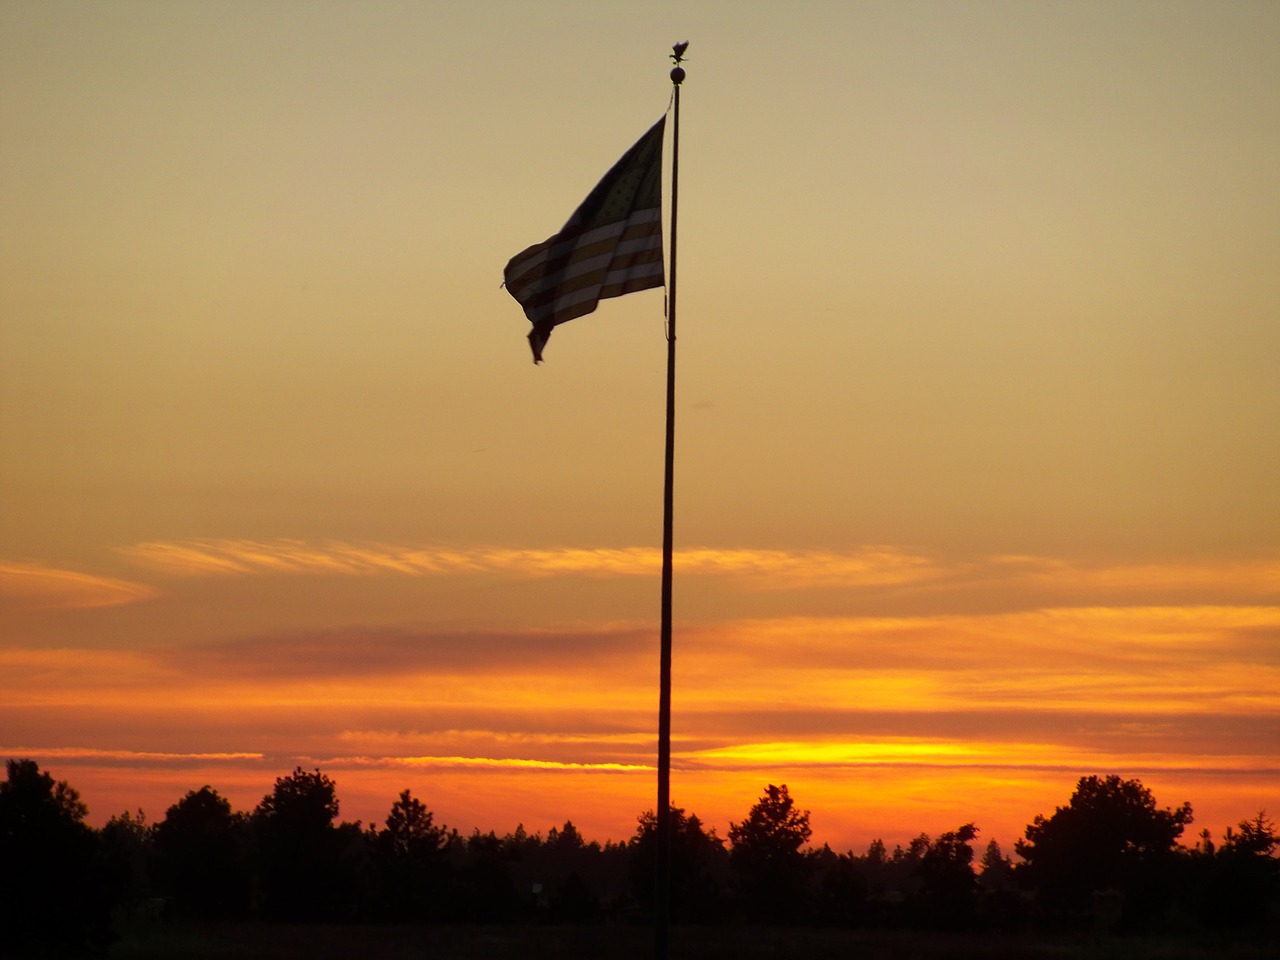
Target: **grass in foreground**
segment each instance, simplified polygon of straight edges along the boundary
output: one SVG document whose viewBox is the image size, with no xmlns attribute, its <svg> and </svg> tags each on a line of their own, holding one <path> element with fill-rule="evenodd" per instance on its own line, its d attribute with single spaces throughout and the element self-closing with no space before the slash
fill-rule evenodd
<svg viewBox="0 0 1280 960">
<path fill-rule="evenodd" d="M 195 960 L 347 960 L 508 960 L 647 960 L 653 956 L 652 930 L 648 927 L 624 925 L 570 926 L 445 925 L 433 926 L 362 926 L 237 923 L 215 924 L 157 922 L 131 929 L 108 951 L 108 960 L 168 960 L 179 957 Z M 915 933 L 718 925 L 673 928 L 670 935 L 670 960 L 828 960 L 1160 960 L 1272 960 L 1276 946 L 1271 939 L 1222 939 L 1198 937 L 1134 938 Z"/>
</svg>

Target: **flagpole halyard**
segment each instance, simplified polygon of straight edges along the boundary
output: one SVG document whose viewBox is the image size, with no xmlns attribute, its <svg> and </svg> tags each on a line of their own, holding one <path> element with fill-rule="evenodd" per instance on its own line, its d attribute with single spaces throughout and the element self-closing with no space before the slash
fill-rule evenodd
<svg viewBox="0 0 1280 960">
<path fill-rule="evenodd" d="M 680 65 L 688 42 L 674 44 L 671 56 L 675 64 L 670 75 L 673 86 L 671 213 L 668 283 L 666 421 L 660 647 L 660 677 L 657 805 L 657 865 L 655 911 L 655 955 L 658 960 L 666 960 L 670 917 L 671 817 L 670 788 L 670 752 L 671 718 L 674 443 L 676 318 L 677 314 L 677 255 L 679 112 L 680 90 L 686 73 Z"/>
</svg>

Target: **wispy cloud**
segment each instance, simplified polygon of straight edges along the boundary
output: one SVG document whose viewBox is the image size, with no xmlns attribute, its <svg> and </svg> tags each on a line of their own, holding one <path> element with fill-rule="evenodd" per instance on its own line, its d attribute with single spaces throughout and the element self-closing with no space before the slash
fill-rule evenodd
<svg viewBox="0 0 1280 960">
<path fill-rule="evenodd" d="M 722 611 L 677 625 L 673 767 L 701 789 L 732 803 L 743 786 L 786 775 L 838 810 L 878 777 L 887 810 L 909 798 L 932 810 L 940 793 L 964 799 L 986 790 L 997 807 L 1007 791 L 1054 790 L 1077 774 L 1112 770 L 1184 783 L 1236 783 L 1242 796 L 1262 795 L 1280 780 L 1280 605 L 1271 561 L 1093 566 L 1037 556 L 944 560 L 889 548 L 847 551 L 685 550 L 677 558 L 678 575 L 705 578 L 697 589 Z M 407 782 L 515 788 L 524 774 L 576 797 L 577 773 L 591 773 L 593 795 L 641 796 L 653 762 L 657 631 L 651 620 L 598 617 L 571 601 L 555 609 L 581 619 L 537 628 L 486 625 L 471 619 L 434 620 L 412 605 L 395 621 L 334 626 L 322 616 L 273 624 L 244 617 L 185 639 L 180 626 L 143 648 L 110 648 L 95 634 L 82 648 L 11 644 L 0 649 L 0 725 L 15 754 L 45 757 L 84 771 L 132 769 L 179 786 L 184 772 L 208 767 L 245 781 L 300 764 L 350 772 L 352 780 L 398 790 Z M 221 602 L 265 578 L 308 597 L 337 586 L 305 578 L 442 578 L 427 594 L 472 593 L 458 578 L 655 578 L 658 552 L 647 549 L 394 548 L 381 545 L 236 540 L 141 544 L 130 552 L 183 604 Z M 488 583 L 474 594 L 506 598 L 543 589 L 532 586 Z M 557 585 L 570 600 L 599 589 L 573 581 Z M 767 615 L 828 606 L 831 615 Z M 840 598 L 856 593 L 874 601 L 846 609 Z M 793 604 L 783 590 L 822 590 Z M 750 604 L 769 589 L 771 604 Z M 196 577 L 179 589 L 173 575 Z"/>
<path fill-rule="evenodd" d="M 1016 555 L 950 559 L 889 546 L 866 546 L 843 551 L 694 547 L 677 550 L 674 561 L 678 578 L 714 578 L 759 592 L 879 588 L 913 596 L 931 593 L 941 597 L 1040 597 L 1039 606 L 1057 596 L 1070 605 L 1088 596 L 1103 604 L 1182 602 L 1191 594 L 1208 603 L 1280 598 L 1280 560 L 1271 557 L 1217 562 L 1164 561 L 1127 564 L 1092 564 L 1051 557 Z M 537 548 L 485 545 L 462 547 L 443 545 L 416 546 L 335 541 L 209 539 L 147 542 L 120 549 L 129 558 L 161 575 L 182 577 L 274 575 L 448 577 L 496 575 L 524 580 L 560 576 L 611 578 L 656 577 L 661 565 L 660 551 L 651 547 Z"/>
<path fill-rule="evenodd" d="M 907 617 L 799 617 L 727 621 L 689 626 L 678 634 L 682 709 L 729 709 L 749 703 L 762 715 L 782 705 L 932 710 L 1061 708 L 1186 713 L 1280 709 L 1280 650 L 1272 640 L 1280 631 L 1280 606 L 1062 607 L 1009 613 Z M 23 703 L 45 702 L 53 689 L 72 690 L 84 701 L 127 705 L 135 690 L 152 689 L 173 704 L 202 705 L 232 694 L 242 706 L 293 703 L 375 706 L 398 703 L 425 710 L 446 702 L 461 715 L 478 709 L 545 711 L 608 704 L 615 708 L 647 697 L 654 678 L 656 638 L 651 624 L 519 630 L 358 627 L 249 636 L 217 643 L 173 644 L 142 650 L 46 649 L 12 646 L 0 651 L 0 677 Z"/>
<path fill-rule="evenodd" d="M 152 587 L 127 581 L 32 563 L 0 562 L 0 612 L 12 613 L 27 610 L 69 609 L 117 606 L 148 599 L 156 594 Z"/>
<path fill-rule="evenodd" d="M 1265 641 L 1280 629 L 1280 606 L 1187 605 L 1183 606 L 1108 606 L 1058 607 L 1009 612 L 920 616 L 857 617 L 786 617 L 730 622 L 697 634 L 714 643 L 721 657 L 777 655 L 780 670 L 816 660 L 830 668 L 912 668 L 936 672 L 1014 667 L 1044 672 L 1079 665 L 1084 659 L 1106 668 L 1166 666 L 1173 663 L 1203 664 L 1242 659 L 1280 667 L 1280 649 Z"/>
<path fill-rule="evenodd" d="M 653 640 L 654 629 L 629 626 L 603 627 L 594 629 L 572 628 L 551 629 L 455 631 L 444 629 L 351 628 L 244 638 L 221 643 L 175 646 L 156 651 L 151 655 L 173 670 L 196 676 L 228 679 L 257 678 L 270 681 L 296 679 L 316 680 L 327 678 L 346 680 L 371 677 L 452 676 L 481 673 L 490 676 L 538 676 L 552 669 L 563 670 L 572 664 L 574 674 L 592 670 L 601 674 L 635 660 Z"/>
<path fill-rule="evenodd" d="M 1083 564 L 1052 557 L 1016 555 L 1004 555 L 991 558 L 983 566 L 991 575 L 1026 584 L 1039 584 L 1081 592 L 1107 591 L 1128 593 L 1177 591 L 1213 595 L 1225 593 L 1266 596 L 1280 596 L 1280 560 L 1265 558 L 1197 563 L 1170 561 L 1157 563 L 1103 564 Z"/>
<path fill-rule="evenodd" d="M 627 772 L 646 771 L 652 769 L 652 764 L 635 764 L 612 762 L 593 763 L 534 759 L 514 757 L 452 756 L 350 756 L 340 757 L 308 758 L 316 761 L 342 767 L 377 767 L 479 769 L 569 771 L 598 772 Z"/>
<path fill-rule="evenodd" d="M 1280 653 L 1253 638 L 1280 629 L 1280 607 L 1054 609 L 1012 614 L 879 618 L 797 618 L 725 622 L 691 628 L 680 635 L 677 752 L 713 751 L 757 743 L 855 744 L 897 733 L 929 741 L 969 738 L 1099 745 L 1111 740 L 1133 750 L 1184 752 L 1192 739 L 1237 753 L 1266 753 L 1280 734 Z M 165 719 L 206 732 L 202 743 L 269 753 L 302 742 L 327 743 L 336 755 L 486 757 L 491 759 L 631 764 L 651 746 L 656 645 L 650 629 L 618 627 L 571 631 L 331 631 L 129 652 L 15 649 L 0 652 L 0 680 L 15 693 L 7 709 L 39 710 L 61 726 L 77 727 L 80 716 L 111 711 L 106 726 L 132 738 Z"/>
<path fill-rule="evenodd" d="M 318 545 L 296 540 L 261 541 L 224 539 L 144 543 L 122 549 L 127 556 L 160 572 L 181 576 L 265 574 L 269 573 L 370 575 L 389 572 L 412 576 L 500 573 L 525 577 L 568 575 L 615 577 L 652 576 L 661 568 L 661 551 L 646 547 L 538 549 L 492 546 L 465 548 L 401 546 L 331 542 Z M 704 547 L 679 550 L 673 560 L 682 576 L 719 576 L 748 578 L 757 584 L 781 588 L 846 584 L 887 585 L 919 582 L 940 576 L 944 572 L 929 558 L 888 547 L 868 547 L 849 552 L 760 549 L 722 549 Z"/>
<path fill-rule="evenodd" d="M 728 706 L 736 704 L 803 704 L 837 709 L 852 703 L 872 710 L 1011 710 L 1127 711 L 1135 715 L 1272 714 L 1280 711 L 1280 652 L 1256 639 L 1280 628 L 1280 607 L 1125 607 L 1040 610 L 1006 614 L 879 618 L 795 618 L 726 624 L 700 633 L 682 667 L 693 706 Z"/>
<path fill-rule="evenodd" d="M 34 648 L 14 644 L 0 648 L 0 686 L 7 689 L 7 703 L 44 704 L 68 689 L 83 692 L 90 690 L 106 691 L 113 697 L 127 697 L 130 691 L 143 687 L 151 690 L 172 680 L 172 673 L 147 652 L 124 650 L 72 648 Z"/>
<path fill-rule="evenodd" d="M 79 747 L 54 747 L 0 744 L 0 754 L 11 757 L 38 756 L 43 759 L 67 762 L 89 762 L 105 764 L 167 764 L 214 763 L 219 762 L 236 763 L 263 759 L 263 754 L 252 752 L 219 752 L 205 753 L 144 751 Z"/>
</svg>

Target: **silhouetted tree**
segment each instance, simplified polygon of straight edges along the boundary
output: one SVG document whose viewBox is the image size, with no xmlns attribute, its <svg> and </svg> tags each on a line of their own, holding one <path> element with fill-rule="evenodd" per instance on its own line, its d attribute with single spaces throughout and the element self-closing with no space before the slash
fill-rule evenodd
<svg viewBox="0 0 1280 960">
<path fill-rule="evenodd" d="M 724 842 L 713 829 L 707 831 L 696 814 L 687 814 L 683 808 L 672 806 L 670 810 L 671 843 L 670 856 L 670 915 L 673 922 L 710 919 L 719 915 L 723 908 L 724 886 L 727 864 Z M 647 910 L 652 910 L 655 902 L 657 858 L 657 817 L 655 811 L 647 810 L 637 817 L 637 829 L 629 844 L 629 873 L 633 892 L 637 902 Z"/>
<path fill-rule="evenodd" d="M 379 913 L 396 920 L 421 919 L 444 915 L 447 905 L 444 896 L 449 880 L 449 847 L 456 838 L 445 826 L 435 824 L 433 813 L 406 788 L 393 804 L 385 821 L 385 827 L 376 833 L 375 842 L 379 879 Z"/>
<path fill-rule="evenodd" d="M 1013 868 L 1011 859 L 1004 854 L 997 840 L 992 838 L 987 844 L 980 862 L 981 872 L 978 878 L 979 887 L 986 890 L 998 889 L 1011 883 L 1013 878 Z"/>
<path fill-rule="evenodd" d="M 977 828 L 971 823 L 962 826 L 955 831 L 944 833 L 933 841 L 924 838 L 925 843 L 915 871 L 921 882 L 917 906 L 918 925 L 949 929 L 969 927 L 975 918 L 977 880 L 972 867 L 974 852 L 970 843 L 977 835 Z"/>
<path fill-rule="evenodd" d="M 899 887 L 902 871 L 894 857 L 902 852 L 900 847 L 891 856 L 882 838 L 875 838 L 864 855 L 854 858 L 858 874 L 865 880 L 866 888 L 864 914 L 866 923 L 879 926 L 890 925 L 895 919 L 903 898 Z"/>
<path fill-rule="evenodd" d="M 1253 819 L 1239 822 L 1236 829 L 1227 828 L 1220 846 L 1215 847 L 1205 830 L 1200 847 L 1192 853 L 1191 907 L 1204 923 L 1215 930 L 1257 925 L 1266 921 L 1280 891 L 1280 862 L 1275 855 L 1280 849 L 1280 841 L 1275 824 L 1261 810 Z"/>
<path fill-rule="evenodd" d="M 586 841 L 571 820 L 567 820 L 562 828 L 552 827 L 547 832 L 546 842 L 548 846 L 557 847 L 567 850 L 577 850 L 582 848 L 586 845 Z"/>
<path fill-rule="evenodd" d="M 76 790 L 63 781 L 56 782 L 31 759 L 11 759 L 6 762 L 7 780 L 0 784 L 0 938 L 0 946 L 17 956 L 36 951 L 70 954 L 91 946 L 105 946 L 109 935 L 110 896 L 105 884 L 97 834 L 83 822 L 87 811 Z"/>
<path fill-rule="evenodd" d="M 1016 881 L 1015 872 L 1011 859 L 1004 854 L 998 842 L 993 838 L 987 844 L 980 862 L 981 871 L 977 877 L 978 895 L 977 911 L 979 919 L 984 925 L 996 927 L 1008 927 L 1021 923 L 1026 915 L 1026 900 Z"/>
<path fill-rule="evenodd" d="M 28 760 L 10 760 L 0 791 L 0 956 L 79 956 L 106 950 L 112 908 L 138 904 L 149 914 L 160 893 L 177 915 L 206 919 L 249 915 L 256 903 L 266 917 L 301 921 L 354 919 L 590 922 L 602 916 L 631 917 L 636 905 L 653 906 L 657 818 L 646 810 L 629 842 L 601 844 L 585 839 L 571 821 L 532 835 L 521 825 L 504 837 L 476 831 L 466 840 L 436 822 L 431 811 L 406 788 L 393 803 L 382 827 L 338 822 L 337 786 L 319 770 L 282 776 L 251 816 L 237 812 L 209 786 L 189 792 L 152 828 L 141 811 L 113 816 L 100 831 L 88 828 L 79 794 Z M 994 840 L 986 844 L 979 874 L 974 869 L 975 826 L 967 824 L 933 839 L 923 833 L 890 854 L 879 839 L 862 856 L 806 847 L 811 835 L 808 812 L 797 809 L 785 786 L 769 785 L 742 822 L 730 824 L 730 848 L 695 816 L 673 806 L 672 907 L 675 921 L 714 919 L 735 905 L 751 920 L 943 928 L 1023 926 L 1038 902 L 1054 922 L 1130 929 L 1151 928 L 1167 916 L 1220 931 L 1248 927 L 1265 943 L 1280 919 L 1280 835 L 1264 811 L 1227 829 L 1218 843 L 1207 829 L 1190 850 L 1177 844 L 1191 817 L 1190 805 L 1162 810 L 1142 783 L 1113 776 L 1081 778 L 1067 806 L 1034 820 L 1016 847 L 1024 862 L 1014 865 Z"/>
<path fill-rule="evenodd" d="M 518 912 L 519 897 L 512 873 L 512 862 L 520 853 L 492 830 L 482 834 L 477 828 L 467 839 L 464 847 L 459 852 L 462 856 L 462 863 L 456 872 L 458 900 L 455 916 L 461 919 L 483 922 L 499 922 L 513 918 Z"/>
<path fill-rule="evenodd" d="M 849 926 L 864 923 L 867 917 L 868 881 L 860 859 L 851 853 L 837 854 L 825 843 L 822 848 L 807 853 L 807 872 L 813 877 L 815 893 L 813 904 L 813 918 L 819 922 Z"/>
<path fill-rule="evenodd" d="M 248 856 L 247 818 L 244 814 L 233 812 L 231 804 L 214 789 L 207 785 L 187 794 L 167 810 L 165 818 L 154 827 L 157 853 L 156 874 L 161 891 L 169 898 L 173 912 L 179 916 L 212 919 L 223 919 L 244 916 L 250 908 L 251 875 Z"/>
<path fill-rule="evenodd" d="M 1128 929 L 1149 925 L 1168 906 L 1172 893 L 1175 846 L 1186 825 L 1193 821 L 1190 803 L 1175 809 L 1159 809 L 1151 792 L 1137 780 L 1126 780 L 1114 775 L 1103 778 L 1093 776 L 1080 779 L 1067 807 L 1059 807 L 1050 818 L 1038 815 L 1014 847 L 1025 862 L 1019 873 L 1037 891 L 1044 907 L 1053 915 L 1081 917 L 1091 912 L 1095 892 L 1113 891 L 1121 897 L 1120 923 Z"/>
<path fill-rule="evenodd" d="M 305 921 L 342 917 L 353 893 L 353 879 L 343 863 L 343 843 L 334 821 L 340 809 L 334 782 L 317 769 L 311 774 L 298 767 L 290 776 L 277 778 L 273 792 L 265 796 L 253 813 L 252 820 L 259 851 L 264 911 L 269 918 Z"/>
<path fill-rule="evenodd" d="M 375 849 L 377 830 L 372 825 L 366 830 L 361 821 L 338 823 L 334 828 L 333 891 L 333 896 L 340 908 L 327 919 L 350 921 L 368 918 L 374 915 L 373 905 L 378 894 L 377 866 Z"/>
<path fill-rule="evenodd" d="M 145 814 L 139 809 L 134 815 L 127 811 L 110 818 L 98 834 L 106 879 L 116 905 L 132 911 L 152 897 L 151 877 L 155 852 L 153 828 L 147 824 Z"/>
<path fill-rule="evenodd" d="M 730 864 L 739 877 L 745 905 L 753 916 L 773 920 L 795 920 L 800 918 L 809 895 L 806 882 L 805 859 L 801 849 L 811 836 L 809 812 L 796 809 L 786 785 L 776 786 L 770 784 L 742 822 L 729 825 Z"/>
<path fill-rule="evenodd" d="M 601 900 L 584 877 L 576 871 L 571 871 L 566 875 L 555 879 L 548 900 L 548 919 L 557 923 L 581 923 L 594 921 L 601 915 L 602 907 Z"/>
<path fill-rule="evenodd" d="M 586 841 L 572 822 L 567 820 L 561 828 L 551 827 L 534 860 L 546 892 L 546 906 L 549 919 L 556 922 L 588 922 L 600 917 L 603 906 L 603 895 L 610 884 L 602 871 L 603 860 L 599 843 Z"/>
<path fill-rule="evenodd" d="M 518 915 L 552 921 L 585 921 L 598 917 L 608 903 L 616 903 L 625 887 L 625 847 L 612 843 L 603 848 L 599 843 L 586 841 L 571 820 L 560 827 L 551 827 L 545 837 L 539 832 L 529 834 L 522 824 L 497 842 L 501 860 L 495 860 L 490 837 L 472 836 L 466 848 L 469 860 L 474 850 L 480 858 L 469 865 L 478 871 L 475 877 L 487 876 L 489 880 L 509 884 L 515 898 L 510 908 Z M 500 894 L 494 903 L 502 903 Z"/>
</svg>

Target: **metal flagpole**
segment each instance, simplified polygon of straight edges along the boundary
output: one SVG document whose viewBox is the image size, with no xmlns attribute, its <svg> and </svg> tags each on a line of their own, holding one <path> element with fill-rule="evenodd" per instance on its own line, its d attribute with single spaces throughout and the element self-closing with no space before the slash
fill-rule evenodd
<svg viewBox="0 0 1280 960">
<path fill-rule="evenodd" d="M 663 556 L 661 598 L 660 677 L 657 812 L 657 867 L 655 913 L 655 954 L 658 960 L 666 960 L 670 914 L 671 821 L 670 810 L 670 743 L 671 721 L 673 498 L 673 485 L 676 315 L 679 122 L 680 86 L 686 75 L 681 65 L 687 42 L 674 44 L 672 58 L 675 63 L 670 75 L 673 87 L 670 259 L 668 282 L 666 428 L 664 487 Z"/>
</svg>

